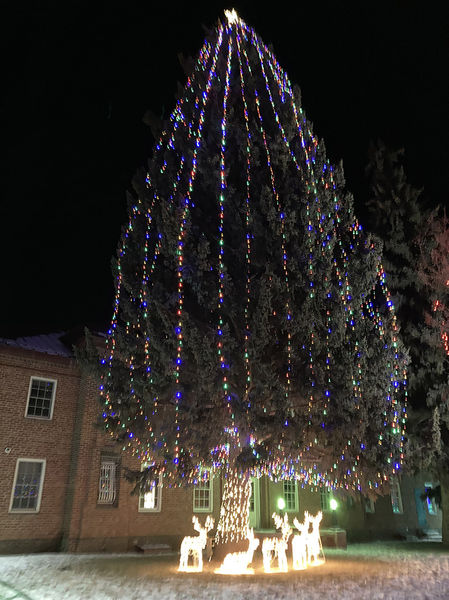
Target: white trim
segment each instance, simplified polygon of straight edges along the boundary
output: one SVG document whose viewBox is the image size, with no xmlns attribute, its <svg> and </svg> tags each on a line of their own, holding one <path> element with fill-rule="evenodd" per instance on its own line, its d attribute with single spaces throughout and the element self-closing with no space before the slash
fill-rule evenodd
<svg viewBox="0 0 449 600">
<path fill-rule="evenodd" d="M 252 498 L 254 509 L 253 511 L 249 510 L 249 519 L 250 527 L 257 528 L 260 526 L 260 485 L 259 478 L 251 477 L 251 489 L 253 493 Z"/>
<path fill-rule="evenodd" d="M 295 480 L 284 480 L 282 483 L 282 489 L 283 497 L 285 504 L 284 512 L 298 512 L 299 510 L 299 505 L 298 490 L 297 481 Z M 285 487 L 283 486 L 287 483 L 290 484 L 292 483 L 294 487 L 294 507 L 292 508 L 288 508 L 287 503 L 285 492 Z"/>
<path fill-rule="evenodd" d="M 399 482 L 397 478 L 392 478 L 390 482 L 390 496 L 392 507 L 393 514 L 403 514 L 403 509 L 402 496 Z M 396 496 L 397 502 L 397 506 L 398 510 L 394 511 L 395 505 L 393 496 Z"/>
<path fill-rule="evenodd" d="M 56 393 L 57 383 L 57 379 L 48 378 L 37 376 L 31 376 L 30 379 L 27 399 L 25 411 L 25 418 L 37 419 L 47 421 L 52 420 Z M 51 397 L 50 413 L 48 417 L 42 416 L 30 415 L 26 414 L 28 413 L 32 384 L 33 380 L 49 382 L 53 383 L 52 398 Z"/>
<path fill-rule="evenodd" d="M 153 508 L 148 508 L 141 506 L 142 499 L 144 502 L 146 494 L 139 494 L 138 508 L 138 512 L 147 513 L 157 513 L 161 512 L 162 502 L 162 490 L 163 486 L 162 479 L 162 474 L 159 474 L 158 479 L 158 483 L 154 487 L 152 491 L 148 492 L 148 494 L 154 493 L 154 489 L 157 489 L 157 505 Z M 146 467 L 143 464 L 141 471 Z"/>
<path fill-rule="evenodd" d="M 436 504 L 435 498 L 431 499 L 427 497 L 425 500 L 427 511 L 429 515 L 433 516 L 437 515 L 438 511 L 438 508 Z M 425 482 L 424 485 L 424 489 L 427 490 L 427 488 L 432 489 L 434 488 L 434 484 L 431 482 Z"/>
<path fill-rule="evenodd" d="M 24 458 L 17 458 L 10 500 L 9 508 L 8 513 L 18 513 L 35 514 L 39 512 L 41 503 L 45 474 L 46 466 L 46 459 Z M 12 507 L 14 499 L 14 494 L 16 486 L 19 467 L 19 462 L 37 462 L 42 464 L 42 467 L 39 485 L 38 496 L 36 506 L 36 508 L 32 509 L 21 509 L 17 508 L 15 509 Z"/>
<path fill-rule="evenodd" d="M 320 508 L 323 513 L 331 513 L 332 511 L 330 507 L 330 502 L 333 497 L 333 492 L 331 491 L 333 490 L 328 487 L 323 487 L 323 486 L 319 488 L 320 494 Z"/>
<path fill-rule="evenodd" d="M 195 513 L 209 513 L 213 512 L 213 477 L 209 475 L 209 479 L 206 480 L 200 479 L 193 489 L 192 499 L 193 511 Z M 199 491 L 202 490 L 208 489 L 209 493 L 209 502 L 207 507 L 195 507 L 195 491 Z M 207 483 L 209 484 L 209 489 L 203 486 Z"/>
<path fill-rule="evenodd" d="M 99 486 L 97 504 L 106 505 L 113 505 L 116 499 L 117 489 L 117 482 L 116 478 L 117 470 L 117 459 L 110 457 L 105 457 L 100 459 L 100 465 Z"/>
</svg>

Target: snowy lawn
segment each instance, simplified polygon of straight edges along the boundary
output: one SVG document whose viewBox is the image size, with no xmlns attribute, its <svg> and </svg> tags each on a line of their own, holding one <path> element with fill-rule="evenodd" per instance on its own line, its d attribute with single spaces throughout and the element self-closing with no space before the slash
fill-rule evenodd
<svg viewBox="0 0 449 600">
<path fill-rule="evenodd" d="M 214 574 L 217 564 L 207 562 L 204 573 L 177 573 L 177 556 L 153 556 L 132 554 L 104 555 L 39 554 L 29 555 L 0 556 L 0 599 L 18 598 L 36 600 L 159 600 L 186 599 L 230 600 L 247 599 L 344 600 L 408 599 L 449 599 L 449 550 L 437 543 L 374 543 L 349 545 L 347 550 L 326 550 L 326 564 L 298 572 L 263 574 L 261 567 L 261 556 L 255 556 L 256 575 L 230 576 Z"/>
</svg>

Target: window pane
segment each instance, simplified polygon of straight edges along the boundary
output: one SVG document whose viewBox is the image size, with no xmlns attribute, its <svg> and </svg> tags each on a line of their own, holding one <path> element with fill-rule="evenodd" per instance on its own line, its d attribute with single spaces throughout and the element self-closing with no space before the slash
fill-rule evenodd
<svg viewBox="0 0 449 600">
<path fill-rule="evenodd" d="M 12 509 L 24 510 L 36 510 L 38 500 L 41 481 L 42 467 L 42 462 L 30 462 L 20 461 L 18 469 L 13 498 Z"/>
<path fill-rule="evenodd" d="M 285 504 L 285 509 L 293 511 L 297 510 L 296 501 L 296 481 L 283 481 L 283 492 Z"/>
<path fill-rule="evenodd" d="M 200 481 L 195 487 L 193 492 L 194 496 L 194 509 L 199 510 L 203 510 L 205 511 L 210 510 L 211 503 L 210 490 L 210 481 L 208 480 L 206 481 Z"/>
<path fill-rule="evenodd" d="M 151 481 L 151 489 L 147 492 L 139 497 L 139 508 L 142 509 L 159 511 L 160 495 L 160 485 L 158 485 L 158 480 Z"/>
<path fill-rule="evenodd" d="M 49 417 L 51 410 L 51 403 L 53 398 L 54 382 L 37 379 L 32 379 L 31 387 L 28 405 L 27 416 Z"/>
<path fill-rule="evenodd" d="M 116 497 L 116 462 L 111 460 L 107 461 L 102 461 L 100 469 L 99 490 L 98 503 L 113 504 Z"/>
</svg>

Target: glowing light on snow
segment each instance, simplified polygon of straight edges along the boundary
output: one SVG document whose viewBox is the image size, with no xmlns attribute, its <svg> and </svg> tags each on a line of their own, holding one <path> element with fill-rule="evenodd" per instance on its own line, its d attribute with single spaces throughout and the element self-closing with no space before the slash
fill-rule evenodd
<svg viewBox="0 0 449 600">
<path fill-rule="evenodd" d="M 254 532 L 252 528 L 248 531 L 247 537 L 249 544 L 248 550 L 245 552 L 240 552 L 230 553 L 226 555 L 222 564 L 219 568 L 215 570 L 216 573 L 229 574 L 254 574 L 254 569 L 248 567 L 248 565 L 252 563 L 254 551 L 259 547 L 260 540 L 254 537 Z"/>
<path fill-rule="evenodd" d="M 204 527 L 202 527 L 197 517 L 193 516 L 192 520 L 195 530 L 199 532 L 199 536 L 187 536 L 183 538 L 180 551 L 180 561 L 178 571 L 189 572 L 201 572 L 203 569 L 202 551 L 206 546 L 208 531 L 212 529 L 214 525 L 214 519 L 210 516 L 207 517 Z M 192 556 L 193 565 L 189 566 L 189 556 Z"/>
</svg>

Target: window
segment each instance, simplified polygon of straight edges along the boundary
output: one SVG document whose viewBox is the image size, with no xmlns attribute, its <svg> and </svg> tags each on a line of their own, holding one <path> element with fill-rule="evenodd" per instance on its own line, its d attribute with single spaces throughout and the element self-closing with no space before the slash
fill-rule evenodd
<svg viewBox="0 0 449 600">
<path fill-rule="evenodd" d="M 46 461 L 41 459 L 27 459 L 23 458 L 17 460 L 10 506 L 10 512 L 26 512 L 35 513 L 39 512 L 41 500 Z"/>
<path fill-rule="evenodd" d="M 25 416 L 34 418 L 51 419 L 52 417 L 57 380 L 44 379 L 37 377 L 31 377 L 29 388 L 27 406 Z"/>
<path fill-rule="evenodd" d="M 390 484 L 390 493 L 393 512 L 395 514 L 403 514 L 403 507 L 400 487 L 398 479 L 391 479 Z"/>
<path fill-rule="evenodd" d="M 157 480 L 151 481 L 149 490 L 143 494 L 140 494 L 139 499 L 139 512 L 161 512 L 162 496 L 162 475 L 160 474 Z M 143 464 L 142 469 L 146 468 Z"/>
<path fill-rule="evenodd" d="M 285 503 L 285 511 L 298 511 L 298 501 L 297 486 L 296 481 L 285 480 L 287 481 L 283 481 L 283 495 Z"/>
<path fill-rule="evenodd" d="M 330 501 L 332 497 L 331 494 L 331 490 L 328 488 L 320 488 L 320 503 L 322 512 L 330 512 L 331 510 L 330 505 Z"/>
<path fill-rule="evenodd" d="M 255 494 L 256 492 L 255 487 L 255 483 L 254 479 L 251 479 L 250 483 L 251 487 L 250 493 L 249 512 L 252 513 L 255 511 Z"/>
<path fill-rule="evenodd" d="M 372 498 L 367 497 L 363 497 L 363 504 L 365 513 L 375 513 L 375 503 Z"/>
<path fill-rule="evenodd" d="M 193 492 L 193 512 L 211 512 L 213 503 L 212 500 L 212 491 L 213 487 L 211 479 L 201 480 L 195 485 Z"/>
<path fill-rule="evenodd" d="M 102 456 L 100 466 L 99 491 L 97 503 L 102 504 L 112 505 L 115 503 L 117 496 L 117 487 L 118 479 L 117 475 L 118 459 L 113 456 Z"/>
<path fill-rule="evenodd" d="M 435 500 L 435 497 L 432 495 L 429 496 L 429 491 L 430 493 L 433 489 L 433 483 L 427 482 L 424 484 L 426 495 L 427 493 L 426 502 L 427 510 L 429 515 L 436 515 L 437 513 L 437 508 Z"/>
</svg>

